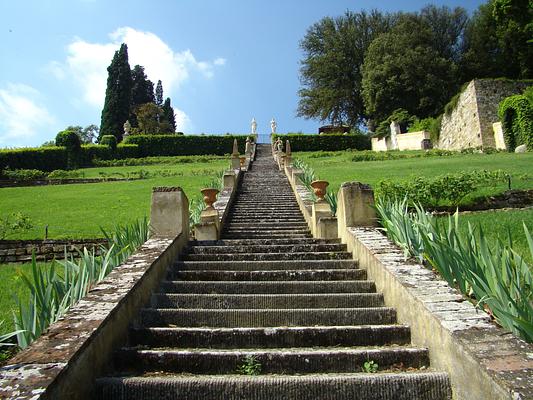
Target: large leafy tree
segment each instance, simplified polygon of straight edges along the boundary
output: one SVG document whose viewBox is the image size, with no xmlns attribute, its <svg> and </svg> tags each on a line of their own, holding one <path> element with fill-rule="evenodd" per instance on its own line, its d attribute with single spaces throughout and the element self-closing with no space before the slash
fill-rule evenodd
<svg viewBox="0 0 533 400">
<path fill-rule="evenodd" d="M 326 17 L 310 27 L 300 44 L 305 56 L 301 62 L 300 79 L 302 87 L 299 91 L 300 98 L 297 114 L 306 118 L 314 118 L 334 124 L 347 124 L 353 127 L 367 118 L 362 96 L 362 70 L 365 54 L 372 40 L 382 33 L 388 31 L 393 24 L 396 16 L 374 10 L 368 13 L 364 11 L 356 13 L 348 11 L 342 16 L 335 18 Z"/>
<path fill-rule="evenodd" d="M 424 117 L 437 114 L 449 99 L 455 88 L 454 66 L 452 62 L 442 57 L 434 47 L 434 37 L 428 25 L 418 17 L 411 15 L 403 15 L 400 20 L 390 32 L 383 33 L 374 40 L 368 48 L 363 67 L 363 79 L 362 83 L 364 100 L 368 113 L 374 118 L 381 121 L 385 119 L 396 109 L 403 108 L 413 115 Z"/>
<path fill-rule="evenodd" d="M 163 115 L 164 120 L 167 124 L 167 132 L 172 133 L 176 132 L 176 127 L 175 114 L 172 106 L 171 105 L 171 99 L 167 97 L 164 102 L 163 107 L 162 105 Z"/>
<path fill-rule="evenodd" d="M 99 138 L 105 135 L 114 135 L 119 142 L 124 134 L 123 126 L 128 118 L 130 112 L 132 80 L 128 57 L 127 45 L 123 43 L 118 51 L 116 51 L 111 63 L 107 69 L 108 75 L 106 93 L 104 107 L 102 112 Z"/>
</svg>

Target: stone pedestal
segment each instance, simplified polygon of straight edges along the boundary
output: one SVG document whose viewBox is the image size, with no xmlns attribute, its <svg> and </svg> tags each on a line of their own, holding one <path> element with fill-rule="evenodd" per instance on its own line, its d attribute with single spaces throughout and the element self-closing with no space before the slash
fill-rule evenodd
<svg viewBox="0 0 533 400">
<path fill-rule="evenodd" d="M 158 237 L 176 237 L 181 234 L 189 236 L 189 202 L 184 192 L 178 187 L 153 187 L 151 206 L 150 223 L 152 231 L 152 235 Z"/>
<path fill-rule="evenodd" d="M 231 165 L 232 169 L 237 170 L 241 169 L 240 168 L 240 159 L 238 153 L 235 157 L 235 155 L 232 155 L 231 160 Z"/>
<path fill-rule="evenodd" d="M 223 182 L 224 188 L 231 188 L 235 187 L 236 181 L 236 176 L 234 171 L 232 170 L 230 171 L 226 171 L 223 176 Z"/>
<path fill-rule="evenodd" d="M 373 191 L 370 186 L 357 182 L 346 182 L 340 187 L 337 198 L 338 205 L 337 206 L 338 232 L 344 242 L 345 232 L 347 227 L 367 226 L 378 226 L 377 219 L 374 207 L 374 198 Z"/>
<path fill-rule="evenodd" d="M 329 204 L 325 201 L 318 201 L 312 205 L 312 231 L 313 237 L 318 237 L 318 230 L 319 220 L 322 218 L 332 218 L 332 212 Z"/>
<path fill-rule="evenodd" d="M 218 240 L 220 236 L 220 225 L 219 214 L 217 210 L 213 207 L 209 207 L 202 211 L 200 218 L 200 223 L 195 226 L 195 238 L 198 240 Z"/>
<path fill-rule="evenodd" d="M 318 219 L 317 226 L 317 233 L 316 237 L 323 239 L 334 239 L 338 238 L 338 223 L 336 217 L 322 217 Z"/>
</svg>

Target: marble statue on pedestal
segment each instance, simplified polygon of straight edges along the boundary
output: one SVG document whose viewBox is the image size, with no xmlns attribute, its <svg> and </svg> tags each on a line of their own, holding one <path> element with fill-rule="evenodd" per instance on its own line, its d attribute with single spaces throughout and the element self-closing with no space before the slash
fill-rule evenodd
<svg viewBox="0 0 533 400">
<path fill-rule="evenodd" d="M 276 133 L 277 125 L 277 124 L 273 117 L 271 121 L 270 120 L 271 129 L 271 133 L 274 134 Z"/>
<path fill-rule="evenodd" d="M 256 133 L 257 127 L 257 123 L 254 117 L 251 122 L 251 132 L 254 136 Z"/>
</svg>

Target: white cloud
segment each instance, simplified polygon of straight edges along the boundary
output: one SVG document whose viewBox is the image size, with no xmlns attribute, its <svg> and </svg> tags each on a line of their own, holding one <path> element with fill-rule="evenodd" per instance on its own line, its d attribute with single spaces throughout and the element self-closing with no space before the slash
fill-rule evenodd
<svg viewBox="0 0 533 400">
<path fill-rule="evenodd" d="M 4 88 L 0 90 L 0 146 L 19 146 L 26 145 L 38 136 L 39 131 L 49 129 L 55 122 L 55 120 L 45 107 L 40 104 L 40 95 L 38 91 L 28 85 L 10 83 Z"/>
<path fill-rule="evenodd" d="M 189 49 L 176 52 L 166 43 L 154 33 L 142 31 L 129 27 L 121 27 L 109 35 L 110 43 L 90 43 L 79 38 L 75 39 L 67 48 L 67 59 L 62 65 L 64 73 L 71 75 L 82 89 L 82 96 L 85 102 L 98 109 L 102 108 L 104 102 L 107 77 L 107 68 L 110 63 L 114 53 L 119 48 L 121 43 L 126 43 L 128 47 L 129 62 L 131 67 L 137 64 L 144 66 L 147 77 L 155 83 L 160 79 L 163 83 L 165 96 L 171 96 L 186 81 L 195 73 L 208 79 L 214 76 L 215 67 L 222 66 L 226 63 L 224 58 L 218 58 L 213 61 L 198 61 Z M 57 71 L 59 63 L 53 62 L 49 64 L 49 70 L 59 79 L 62 75 Z"/>
<path fill-rule="evenodd" d="M 190 119 L 186 113 L 179 109 L 174 107 L 173 110 L 174 110 L 176 126 L 176 131 L 179 132 L 183 132 L 190 131 L 192 128 L 192 124 Z"/>
</svg>

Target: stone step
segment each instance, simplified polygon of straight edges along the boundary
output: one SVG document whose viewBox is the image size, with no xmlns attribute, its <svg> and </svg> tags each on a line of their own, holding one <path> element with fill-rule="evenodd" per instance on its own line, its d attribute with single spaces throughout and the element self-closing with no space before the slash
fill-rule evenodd
<svg viewBox="0 0 533 400">
<path fill-rule="evenodd" d="M 270 223 L 266 224 L 261 224 L 261 227 L 266 231 L 293 230 L 308 230 L 309 228 L 306 222 L 282 222 L 281 223 L 275 224 Z M 259 225 L 255 223 L 233 222 L 229 222 L 224 225 L 223 229 L 227 231 L 237 231 L 244 230 L 242 231 L 256 230 Z"/>
<path fill-rule="evenodd" d="M 214 376 L 205 375 L 195 376 L 186 375 L 180 376 L 113 377 L 98 379 L 96 383 L 96 397 L 100 400 L 154 400 L 158 399 L 173 400 L 212 400 L 216 399 L 233 400 L 251 399 L 256 400 L 284 400 L 288 399 L 307 400 L 348 400 L 352 399 L 365 400 L 377 399 L 382 400 L 452 400 L 451 385 L 447 374 L 432 372 L 415 373 L 351 374 L 342 374 L 251 376 L 230 375 Z"/>
<path fill-rule="evenodd" d="M 251 234 L 247 233 L 229 234 L 229 233 L 222 232 L 221 237 L 224 239 L 233 239 L 237 240 L 248 239 L 252 240 L 257 239 L 267 239 L 284 238 L 291 239 L 308 238 L 312 238 L 311 233 L 299 234 L 289 234 L 285 233 L 279 234 L 263 234 L 255 233 Z"/>
<path fill-rule="evenodd" d="M 315 252 L 311 253 L 307 252 L 277 253 L 247 253 L 225 254 L 189 254 L 183 255 L 182 259 L 185 261 L 254 261 L 281 260 L 329 260 L 352 259 L 352 253 L 345 251 L 338 251 L 336 252 Z"/>
<path fill-rule="evenodd" d="M 319 281 L 356 280 L 362 280 L 366 278 L 366 270 L 358 269 L 328 269 L 326 270 L 273 270 L 265 271 L 261 270 L 253 271 L 238 271 L 232 270 L 228 271 L 218 270 L 211 270 L 177 271 L 172 274 L 173 278 L 186 281 L 200 281 L 198 280 L 210 281 L 310 281 L 314 280 Z"/>
<path fill-rule="evenodd" d="M 216 281 L 212 282 L 204 281 L 163 281 L 159 290 L 169 293 L 211 293 L 215 294 L 224 293 L 231 294 L 229 293 L 243 294 L 247 293 L 262 294 L 316 293 L 351 293 L 376 292 L 376 287 L 374 281 L 362 280 L 345 280 L 341 281 L 244 281 L 240 282 L 230 281 Z"/>
<path fill-rule="evenodd" d="M 376 293 L 336 294 L 225 294 L 179 294 L 159 293 L 152 295 L 151 304 L 152 308 L 181 308 L 204 309 L 266 309 L 271 308 L 275 309 L 320 308 L 358 308 L 379 307 L 384 306 L 383 295 Z"/>
<path fill-rule="evenodd" d="M 167 276 L 171 276 L 175 271 L 190 270 L 200 270 L 249 271 L 254 270 L 259 271 L 282 270 L 297 270 L 352 269 L 357 269 L 359 263 L 355 260 L 313 260 L 263 261 L 177 261 L 169 270 Z"/>
<path fill-rule="evenodd" d="M 189 242 L 189 246 L 200 245 L 210 245 L 227 246 L 254 245 L 261 245 L 298 244 L 323 244 L 340 243 L 340 239 L 326 239 L 308 238 L 303 239 L 266 239 L 244 240 L 222 239 L 215 241 L 202 241 L 192 240 Z"/>
<path fill-rule="evenodd" d="M 344 244 L 310 244 L 268 245 L 260 245 L 250 244 L 252 245 L 216 246 L 195 246 L 187 248 L 186 252 L 190 254 L 220 254 L 251 253 L 283 253 L 288 252 L 299 253 L 308 251 L 309 252 L 331 252 L 346 251 L 348 247 Z"/>
<path fill-rule="evenodd" d="M 245 361 L 246 357 L 253 357 L 261 366 L 261 374 L 305 374 L 328 373 L 350 373 L 361 372 L 364 363 L 371 360 L 378 364 L 381 369 L 385 370 L 392 367 L 398 368 L 401 364 L 401 369 L 427 367 L 429 363 L 428 350 L 423 348 L 397 347 L 383 347 L 378 349 L 366 348 L 300 348 L 257 349 L 148 349 L 122 348 L 114 354 L 114 362 L 115 368 L 121 371 L 130 371 L 136 373 L 154 372 L 204 374 L 235 374 Z"/>
<path fill-rule="evenodd" d="M 231 222 L 242 222 L 247 223 L 252 221 L 256 223 L 256 226 L 262 225 L 264 223 L 271 223 L 276 224 L 290 222 L 306 222 L 303 216 L 296 216 L 284 218 L 261 217 L 251 218 L 244 216 L 235 215 L 231 215 Z"/>
<path fill-rule="evenodd" d="M 222 238 L 227 236 L 225 235 L 240 235 L 244 237 L 268 238 L 269 237 L 281 237 L 297 235 L 309 235 L 310 233 L 309 229 L 283 229 L 266 231 L 264 230 L 229 229 L 227 230 L 223 229 L 221 233 Z"/>
<path fill-rule="evenodd" d="M 147 327 L 163 326 L 188 327 L 265 327 L 288 326 L 309 326 L 318 325 L 322 326 L 335 325 L 335 326 L 392 324 L 396 323 L 396 309 L 385 307 L 367 308 L 330 308 L 308 309 L 176 309 L 142 309 L 140 313 L 140 324 Z"/>
<path fill-rule="evenodd" d="M 250 328 L 167 328 L 163 327 L 149 328 L 136 328 L 130 330 L 130 341 L 132 346 L 173 347 L 178 346 L 196 348 L 200 347 L 215 348 L 259 348 L 337 346 L 365 346 L 402 345 L 409 344 L 411 339 L 409 326 L 401 325 L 360 325 L 362 326 L 300 327 Z"/>
</svg>

